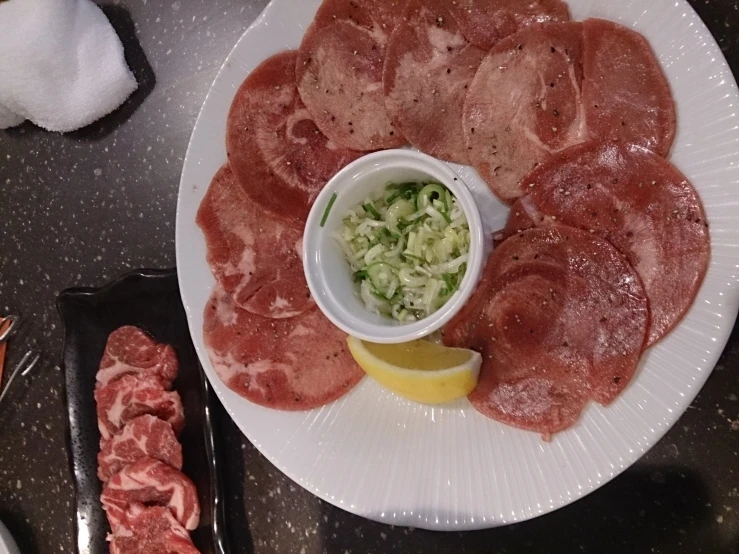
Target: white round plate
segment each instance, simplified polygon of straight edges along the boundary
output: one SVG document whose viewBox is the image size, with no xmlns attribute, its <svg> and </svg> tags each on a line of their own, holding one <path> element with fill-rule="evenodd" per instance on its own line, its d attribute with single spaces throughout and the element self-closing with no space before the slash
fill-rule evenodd
<svg viewBox="0 0 739 554">
<path fill-rule="evenodd" d="M 226 117 L 234 92 L 250 71 L 268 56 L 298 45 L 321 0 L 274 0 L 237 43 L 214 82 L 195 125 L 182 172 L 177 217 L 177 255 L 180 285 L 193 339 L 207 376 L 232 418 L 258 449 L 289 477 L 324 500 L 362 516 L 392 524 L 443 530 L 462 530 L 488 527 L 524 520 L 559 508 L 603 485 L 634 462 L 670 428 L 694 398 L 712 370 L 731 332 L 739 304 L 739 106 L 736 84 L 715 40 L 685 0 L 570 0 L 572 18 L 604 17 L 635 28 L 649 39 L 666 72 L 678 106 L 679 131 L 670 159 L 689 177 L 701 195 L 711 226 L 712 259 L 703 286 L 686 319 L 667 337 L 644 355 L 640 369 L 626 391 L 607 409 L 591 403 L 578 424 L 546 443 L 536 434 L 508 427 L 479 415 L 466 400 L 441 407 L 419 405 L 395 396 L 367 378 L 341 400 L 309 412 L 280 412 L 251 404 L 225 387 L 212 370 L 202 339 L 202 313 L 214 281 L 207 265 L 204 238 L 194 222 L 196 211 L 213 174 L 225 160 Z M 475 194 L 490 231 L 503 225 L 508 210 L 497 202 L 473 170 L 456 166 Z"/>
<path fill-rule="evenodd" d="M 17 546 L 13 538 L 10 533 L 1 521 L 0 523 L 0 554 L 20 554 L 20 551 Z"/>
</svg>

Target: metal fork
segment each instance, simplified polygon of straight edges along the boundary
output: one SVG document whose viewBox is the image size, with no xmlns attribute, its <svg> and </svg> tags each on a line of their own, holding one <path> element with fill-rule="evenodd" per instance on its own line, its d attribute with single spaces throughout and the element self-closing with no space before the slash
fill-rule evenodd
<svg viewBox="0 0 739 554">
<path fill-rule="evenodd" d="M 14 380 L 19 373 L 23 376 L 27 376 L 36 365 L 40 358 L 40 354 L 32 350 L 29 350 L 15 367 L 12 372 L 7 382 L 5 387 L 0 394 L 0 406 L 3 400 L 10 388 Z"/>
</svg>

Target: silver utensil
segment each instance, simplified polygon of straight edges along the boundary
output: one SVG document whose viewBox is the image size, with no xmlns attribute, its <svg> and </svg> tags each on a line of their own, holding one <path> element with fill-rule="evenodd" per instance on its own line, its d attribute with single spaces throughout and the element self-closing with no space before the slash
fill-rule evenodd
<svg viewBox="0 0 739 554">
<path fill-rule="evenodd" d="M 40 354 L 32 350 L 29 350 L 15 367 L 12 372 L 7 382 L 5 387 L 0 394 L 0 406 L 3 400 L 10 388 L 14 380 L 19 373 L 23 376 L 27 376 L 36 365 L 40 358 Z"/>
<path fill-rule="evenodd" d="M 0 319 L 0 328 L 2 328 L 8 321 L 9 323 L 8 327 L 0 333 L 0 343 L 6 342 L 14 332 L 17 325 L 20 319 L 19 316 L 13 315 L 8 315 Z"/>
</svg>

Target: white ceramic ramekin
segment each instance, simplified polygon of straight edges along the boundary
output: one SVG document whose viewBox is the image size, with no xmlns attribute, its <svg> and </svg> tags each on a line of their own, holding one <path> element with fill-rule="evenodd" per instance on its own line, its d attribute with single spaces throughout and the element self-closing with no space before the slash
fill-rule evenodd
<svg viewBox="0 0 739 554">
<path fill-rule="evenodd" d="M 312 295 L 323 313 L 337 326 L 347 333 L 364 340 L 380 343 L 399 343 L 421 338 L 441 328 L 462 308 L 474 291 L 482 272 L 484 260 L 483 228 L 478 209 L 471 193 L 461 179 L 445 164 L 427 155 L 409 150 L 395 149 L 369 154 L 346 166 L 331 179 L 318 196 L 307 219 L 303 240 L 303 259 L 306 278 Z M 454 195 L 465 212 L 470 230 L 470 249 L 466 272 L 459 289 L 438 311 L 416 322 L 404 323 L 370 312 L 359 298 L 350 267 L 334 235 L 347 211 L 363 201 L 371 191 L 383 188 L 388 181 L 400 182 L 431 180 L 444 184 Z M 323 226 L 321 221 L 333 194 L 337 195 Z"/>
</svg>

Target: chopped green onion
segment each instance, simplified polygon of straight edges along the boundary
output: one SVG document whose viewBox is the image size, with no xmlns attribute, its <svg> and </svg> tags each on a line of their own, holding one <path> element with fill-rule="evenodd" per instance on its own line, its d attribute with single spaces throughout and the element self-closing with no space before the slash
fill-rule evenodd
<svg viewBox="0 0 739 554">
<path fill-rule="evenodd" d="M 435 182 L 390 182 L 381 190 L 371 195 L 361 204 L 347 211 L 335 235 L 352 270 L 360 298 L 370 311 L 404 322 L 416 321 L 439 309 L 459 287 L 465 272 L 470 243 L 469 227 L 464 212 L 448 189 Z"/>
<path fill-rule="evenodd" d="M 337 198 L 337 194 L 333 193 L 324 212 L 320 223 L 320 227 L 324 227 L 324 226 L 326 222 L 330 211 L 333 205 Z"/>
<path fill-rule="evenodd" d="M 371 203 L 365 203 L 364 205 L 363 203 L 363 208 L 376 220 L 382 219 L 380 214 Z"/>
</svg>

